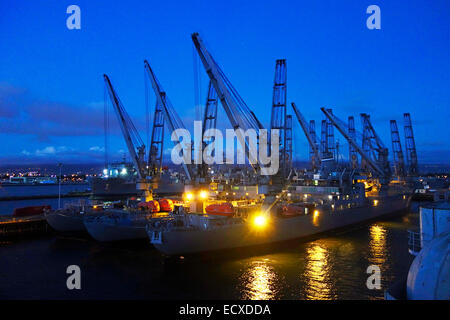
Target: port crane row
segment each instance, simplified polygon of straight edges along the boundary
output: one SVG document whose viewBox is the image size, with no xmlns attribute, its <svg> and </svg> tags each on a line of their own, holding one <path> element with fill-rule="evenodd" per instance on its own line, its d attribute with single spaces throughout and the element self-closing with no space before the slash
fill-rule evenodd
<svg viewBox="0 0 450 320">
<path fill-rule="evenodd" d="M 317 139 L 314 120 L 307 121 L 295 103 L 291 102 L 291 106 L 297 120 L 309 144 L 311 167 L 314 172 L 325 172 L 336 169 L 339 156 L 339 146 L 334 137 L 334 127 L 345 139 L 349 144 L 348 159 L 348 167 L 352 170 L 358 170 L 379 179 L 382 184 L 388 182 L 391 177 L 391 167 L 388 157 L 388 150 L 375 130 L 368 114 L 361 113 L 362 133 L 356 131 L 354 117 L 350 115 L 347 124 L 332 113 L 332 109 L 320 108 L 326 118 L 321 123 L 321 139 Z M 146 59 L 144 65 L 147 78 L 151 83 L 156 99 L 147 161 L 146 158 L 146 148 L 135 126 L 120 100 L 107 75 L 104 75 L 105 85 L 119 122 L 121 130 L 139 180 L 150 180 L 157 181 L 162 171 L 164 127 L 176 135 L 176 130 L 186 128 Z M 249 144 L 241 133 L 253 128 L 257 133 L 264 127 L 211 55 L 198 33 L 194 33 L 191 38 L 207 75 L 209 82 L 202 124 L 203 148 L 214 140 L 204 136 L 206 130 L 216 128 L 219 101 L 232 127 L 236 132 L 237 138 L 248 159 Z M 283 183 L 293 173 L 292 144 L 292 116 L 287 111 L 287 68 L 285 59 L 276 59 L 271 112 L 270 129 L 279 129 L 279 154 L 280 168 L 277 174 L 271 178 L 273 183 Z M 417 174 L 417 156 L 410 114 L 405 112 L 404 117 L 405 148 L 406 158 L 403 154 L 396 120 L 390 120 L 394 170 L 394 174 L 400 178 Z M 205 183 L 209 181 L 207 164 L 190 164 L 181 164 L 187 181 L 194 183 Z M 261 167 L 249 160 L 252 171 L 256 177 Z M 175 136 L 175 144 L 181 142 L 181 137 Z M 190 146 L 192 158 L 194 146 Z"/>
</svg>

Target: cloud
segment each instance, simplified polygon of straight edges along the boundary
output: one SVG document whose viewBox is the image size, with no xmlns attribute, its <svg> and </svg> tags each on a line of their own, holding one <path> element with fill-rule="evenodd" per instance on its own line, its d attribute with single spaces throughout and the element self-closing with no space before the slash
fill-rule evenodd
<svg viewBox="0 0 450 320">
<path fill-rule="evenodd" d="M 41 156 L 52 155 L 56 154 L 56 148 L 52 146 L 48 146 L 41 150 L 36 150 L 35 153 L 36 155 Z"/>
<path fill-rule="evenodd" d="M 35 97 L 26 90 L 12 86 L 6 83 L 0 83 L 0 133 L 35 136 L 39 141 L 50 142 L 53 137 L 88 136 L 100 136 L 104 134 L 104 117 L 103 102 L 91 102 L 84 105 L 74 105 L 62 102 L 54 101 L 46 101 Z M 120 134 L 120 129 L 111 109 L 110 111 L 109 132 L 114 135 Z M 137 128 L 145 128 L 142 119 L 133 119 Z"/>
<path fill-rule="evenodd" d="M 98 152 L 103 152 L 106 150 L 104 149 L 106 148 L 97 146 L 93 146 L 89 148 L 89 151 Z"/>
<path fill-rule="evenodd" d="M 20 154 L 27 156 L 35 156 L 39 157 L 52 156 L 66 153 L 76 151 L 72 148 L 71 148 L 64 146 L 57 146 L 59 147 L 51 146 L 47 146 L 41 149 L 36 149 L 35 151 L 31 152 L 27 150 L 23 150 Z"/>
<path fill-rule="evenodd" d="M 92 162 L 104 161 L 104 148 L 96 146 L 83 150 L 73 148 L 66 146 L 56 146 L 50 145 L 34 150 L 24 150 L 17 156 L 13 157 L 9 157 L 6 159 L 0 159 L 1 160 L 6 163 L 12 159 L 22 162 L 55 162 L 59 161 L 66 162 L 77 162 L 85 160 L 88 160 Z M 113 152 L 110 156 L 117 156 Z"/>
</svg>

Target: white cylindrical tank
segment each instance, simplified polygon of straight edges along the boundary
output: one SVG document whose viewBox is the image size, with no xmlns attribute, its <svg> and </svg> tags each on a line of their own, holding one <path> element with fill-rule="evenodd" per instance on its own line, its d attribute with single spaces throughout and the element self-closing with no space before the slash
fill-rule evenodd
<svg viewBox="0 0 450 320">
<path fill-rule="evenodd" d="M 407 279 L 407 299 L 418 300 L 450 300 L 450 231 L 431 240 L 419 253 L 414 260 L 410 268 Z"/>
</svg>

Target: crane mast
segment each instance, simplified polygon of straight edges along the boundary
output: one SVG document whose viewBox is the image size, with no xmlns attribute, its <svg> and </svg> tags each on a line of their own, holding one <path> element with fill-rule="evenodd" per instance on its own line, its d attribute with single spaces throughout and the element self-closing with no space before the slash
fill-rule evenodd
<svg viewBox="0 0 450 320">
<path fill-rule="evenodd" d="M 327 120 L 327 146 L 327 153 L 330 157 L 331 158 L 335 160 L 337 159 L 336 148 L 334 134 L 334 128 L 330 120 L 328 118 Z M 331 115 L 332 113 L 332 109 L 327 109 L 327 110 Z"/>
<path fill-rule="evenodd" d="M 327 149 L 328 151 L 327 142 L 327 122 L 326 120 L 322 120 L 321 123 L 321 132 L 320 147 L 321 159 L 329 159 L 330 157 L 328 154 Z"/>
<path fill-rule="evenodd" d="M 418 171 L 418 164 L 416 148 L 415 143 L 412 126 L 411 118 L 409 113 L 404 113 L 404 129 L 405 137 L 406 153 L 406 157 L 408 169 L 408 175 L 412 176 L 417 175 Z"/>
<path fill-rule="evenodd" d="M 145 68 L 152 84 L 153 89 L 157 100 L 157 104 L 161 105 L 164 112 L 165 118 L 171 132 L 175 135 L 176 139 L 175 143 L 181 143 L 181 140 L 176 133 L 176 129 L 184 129 L 185 127 L 182 121 L 175 110 L 167 97 L 154 73 L 149 64 L 147 60 L 144 61 Z M 192 180 L 193 175 L 193 171 L 190 164 L 186 164 L 183 160 L 182 165 L 188 180 Z M 192 146 L 187 146 L 190 148 Z"/>
<path fill-rule="evenodd" d="M 293 137 L 292 130 L 292 115 L 287 115 L 286 118 L 286 132 L 285 130 L 286 136 L 286 170 L 289 174 L 291 171 L 293 163 L 293 146 L 292 141 Z"/>
<path fill-rule="evenodd" d="M 280 134 L 279 137 L 279 155 L 282 177 L 287 177 L 287 166 L 286 133 L 286 110 L 287 88 L 287 74 L 286 59 L 278 59 L 276 61 L 273 91 L 272 107 L 271 118 L 271 129 L 278 129 Z"/>
<path fill-rule="evenodd" d="M 210 80 L 208 87 L 207 100 L 206 98 L 205 109 L 203 118 L 202 133 L 203 140 L 202 142 L 203 146 L 202 150 L 204 150 L 208 145 L 214 141 L 214 136 L 210 137 L 208 135 L 204 135 L 211 129 L 216 129 L 217 119 L 217 113 L 218 99 L 217 94 Z M 204 163 L 203 163 L 197 168 L 201 178 L 206 179 L 207 175 L 207 170 L 208 166 Z"/>
<path fill-rule="evenodd" d="M 155 106 L 155 110 L 154 114 L 152 131 L 148 162 L 149 174 L 153 177 L 159 178 L 162 168 L 163 145 L 164 129 L 164 113 L 162 105 L 157 101 Z"/>
<path fill-rule="evenodd" d="M 349 143 L 349 161 L 352 169 L 356 169 L 358 166 L 358 159 L 356 150 L 353 146 L 353 145 Z M 348 120 L 348 133 L 350 138 L 354 140 L 356 140 L 356 132 L 355 128 L 354 117 L 349 115 Z"/>
<path fill-rule="evenodd" d="M 398 129 L 396 120 L 390 120 L 391 136 L 392 140 L 393 160 L 394 160 L 395 172 L 396 176 L 400 177 L 404 177 L 405 176 L 405 172 L 404 159 L 401 145 L 399 132 Z"/>
<path fill-rule="evenodd" d="M 119 124 L 126 144 L 132 160 L 134 167 L 136 168 L 138 179 L 141 180 L 145 178 L 145 172 L 143 164 L 144 160 L 145 152 L 145 146 L 136 129 L 125 109 L 112 85 L 108 76 L 104 73 L 104 78 L 105 84 L 108 90 L 109 95 L 117 115 Z"/>
<path fill-rule="evenodd" d="M 310 145 L 310 158 L 313 170 L 314 169 L 318 169 L 320 166 L 320 157 L 319 146 L 317 142 L 316 131 L 315 126 L 315 122 L 314 120 L 310 120 L 309 127 L 309 132 L 313 142 L 314 147 Z"/>
</svg>

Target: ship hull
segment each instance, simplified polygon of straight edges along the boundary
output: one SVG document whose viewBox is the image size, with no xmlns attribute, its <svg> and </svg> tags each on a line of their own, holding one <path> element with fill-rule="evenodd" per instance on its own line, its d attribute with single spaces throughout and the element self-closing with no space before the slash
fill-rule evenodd
<svg viewBox="0 0 450 320">
<path fill-rule="evenodd" d="M 145 225 L 122 225 L 114 224 L 102 221 L 89 221 L 85 220 L 84 225 L 89 234 L 96 240 L 102 242 L 106 242 L 126 240 L 145 239 L 147 236 L 145 228 Z"/>
<path fill-rule="evenodd" d="M 74 231 L 86 231 L 83 221 L 83 217 L 80 215 L 68 215 L 55 212 L 57 213 L 50 213 L 45 215 L 47 222 L 51 227 L 57 231 L 63 232 Z"/>
<path fill-rule="evenodd" d="M 386 216 L 405 212 L 409 204 L 409 199 L 396 198 L 377 205 L 323 213 L 297 216 L 288 218 L 272 217 L 267 227 L 263 230 L 256 230 L 248 224 L 226 226 L 209 230 L 184 231 L 178 230 L 161 232 L 161 243 L 154 243 L 155 248 L 167 255 L 184 255 L 219 250 L 260 245 L 310 237 L 322 233 L 344 228 Z M 151 232 L 147 236 L 152 237 Z"/>
<path fill-rule="evenodd" d="M 91 185 L 92 193 L 92 197 L 95 199 L 125 199 L 130 196 L 135 196 L 139 193 L 136 188 L 136 182 L 123 179 L 119 178 L 112 178 L 104 179 L 98 178 L 93 180 Z"/>
</svg>

